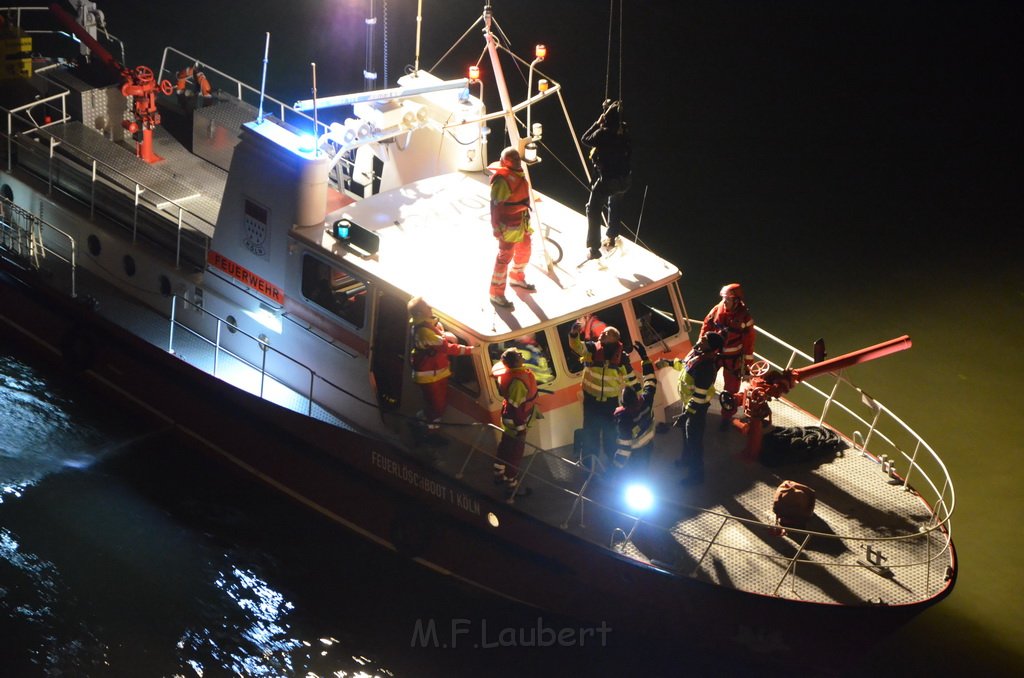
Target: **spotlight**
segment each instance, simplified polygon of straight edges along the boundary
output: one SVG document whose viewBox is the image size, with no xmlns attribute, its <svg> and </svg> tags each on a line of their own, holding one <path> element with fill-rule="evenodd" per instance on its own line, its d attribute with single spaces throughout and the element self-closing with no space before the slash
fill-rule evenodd
<svg viewBox="0 0 1024 678">
<path fill-rule="evenodd" d="M 625 492 L 625 500 L 630 509 L 640 513 L 648 511 L 654 504 L 654 495 L 648 486 L 636 483 L 626 487 Z"/>
</svg>

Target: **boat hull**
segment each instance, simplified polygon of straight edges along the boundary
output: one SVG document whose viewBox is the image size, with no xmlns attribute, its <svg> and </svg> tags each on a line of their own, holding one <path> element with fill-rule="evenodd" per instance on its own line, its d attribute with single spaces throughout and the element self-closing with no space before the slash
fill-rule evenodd
<svg viewBox="0 0 1024 678">
<path fill-rule="evenodd" d="M 549 613 L 563 615 L 593 632 L 668 638 L 694 645 L 732 646 L 758 660 L 772 662 L 818 655 L 828 661 L 861 648 L 865 639 L 851 629 L 866 629 L 884 635 L 945 595 L 914 605 L 860 607 L 806 603 L 738 591 L 650 566 L 531 517 L 506 502 L 497 490 L 490 496 L 433 470 L 428 461 L 360 432 L 340 428 L 278 406 L 223 382 L 105 319 L 87 304 L 50 290 L 37 272 L 3 261 L 0 276 L 0 321 L 4 333 L 140 411 L 190 445 L 196 445 L 359 534 L 439 572 Z"/>
</svg>

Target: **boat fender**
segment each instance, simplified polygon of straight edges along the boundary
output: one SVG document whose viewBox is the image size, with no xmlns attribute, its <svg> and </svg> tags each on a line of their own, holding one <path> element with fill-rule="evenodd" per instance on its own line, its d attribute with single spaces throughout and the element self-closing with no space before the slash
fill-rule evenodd
<svg viewBox="0 0 1024 678">
<path fill-rule="evenodd" d="M 434 525 L 429 513 L 422 510 L 414 510 L 408 506 L 399 510 L 392 521 L 390 528 L 390 535 L 393 546 L 398 553 L 407 557 L 414 558 L 424 553 L 432 540 L 434 535 Z"/>
<path fill-rule="evenodd" d="M 80 327 L 71 327 L 62 337 L 59 343 L 59 347 L 64 365 L 73 372 L 80 372 L 91 368 L 95 362 L 96 348 L 96 343 L 94 338 Z"/>
</svg>

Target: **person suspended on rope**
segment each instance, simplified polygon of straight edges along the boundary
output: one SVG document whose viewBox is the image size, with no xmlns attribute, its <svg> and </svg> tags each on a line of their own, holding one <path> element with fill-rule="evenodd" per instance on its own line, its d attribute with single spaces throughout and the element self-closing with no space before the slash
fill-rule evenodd
<svg viewBox="0 0 1024 678">
<path fill-rule="evenodd" d="M 622 198 L 631 185 L 631 142 L 627 125 L 622 118 L 621 101 L 607 101 L 603 104 L 601 115 L 581 137 L 581 142 L 591 148 L 590 157 L 595 170 L 589 201 L 586 206 L 588 221 L 587 245 L 590 259 L 600 259 L 602 217 L 607 217 L 607 239 L 605 244 L 610 249 L 616 246 L 620 228 L 620 209 Z"/>
</svg>

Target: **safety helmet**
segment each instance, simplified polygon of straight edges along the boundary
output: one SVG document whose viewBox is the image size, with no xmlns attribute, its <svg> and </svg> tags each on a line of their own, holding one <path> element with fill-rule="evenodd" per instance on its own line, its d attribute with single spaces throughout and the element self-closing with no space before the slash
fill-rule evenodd
<svg viewBox="0 0 1024 678">
<path fill-rule="evenodd" d="M 619 401 L 622 406 L 626 407 L 630 407 L 636 404 L 638 400 L 638 395 L 635 388 L 628 385 L 623 387 L 620 393 Z"/>
<path fill-rule="evenodd" d="M 721 288 L 720 293 L 720 297 L 734 297 L 742 301 L 744 295 L 740 283 L 732 283 L 726 285 Z"/>
<path fill-rule="evenodd" d="M 601 332 L 600 338 L 603 340 L 606 335 L 609 341 L 615 342 L 619 342 L 621 337 L 619 332 L 616 327 L 608 326 Z"/>
<path fill-rule="evenodd" d="M 500 157 L 501 163 L 513 169 L 519 169 L 521 166 L 521 156 L 518 150 L 512 146 L 504 148 Z"/>
<path fill-rule="evenodd" d="M 422 297 L 416 296 L 409 300 L 407 307 L 409 314 L 412 318 L 420 320 L 423 319 L 429 319 L 432 315 L 432 309 Z"/>
</svg>

